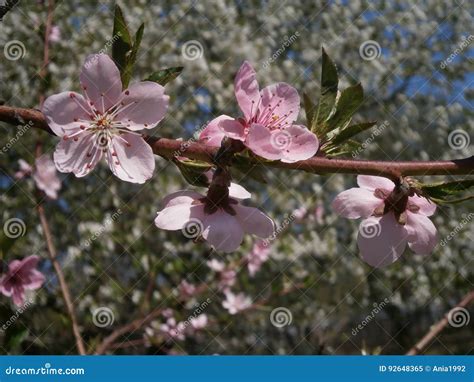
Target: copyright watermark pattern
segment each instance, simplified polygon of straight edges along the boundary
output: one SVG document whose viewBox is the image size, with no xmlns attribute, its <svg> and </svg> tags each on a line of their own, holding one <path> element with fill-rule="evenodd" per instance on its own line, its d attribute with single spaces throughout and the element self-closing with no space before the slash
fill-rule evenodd
<svg viewBox="0 0 474 382">
<path fill-rule="evenodd" d="M 272 325 L 278 328 L 282 328 L 282 327 L 291 325 L 293 318 L 291 311 L 287 308 L 283 307 L 278 307 L 274 309 L 273 309 L 270 314 L 270 321 Z"/>
<path fill-rule="evenodd" d="M 199 41 L 195 40 L 189 40 L 184 43 L 181 48 L 181 52 L 183 57 L 187 60 L 193 61 L 198 59 L 202 57 L 203 55 L 204 49 L 202 45 Z"/>
<path fill-rule="evenodd" d="M 270 142 L 272 146 L 273 147 L 277 149 L 283 150 L 288 148 L 291 144 L 292 138 L 290 133 L 284 130 L 279 130 L 271 136 Z"/>
<path fill-rule="evenodd" d="M 203 224 L 199 219 L 191 218 L 190 220 L 185 223 L 182 229 L 182 232 L 185 237 L 189 239 L 194 239 L 198 237 L 202 233 L 203 229 Z"/>
<path fill-rule="evenodd" d="M 12 239 L 15 239 L 25 235 L 26 233 L 26 225 L 24 221 L 18 218 L 10 218 L 4 223 L 3 228 L 4 234 L 8 237 Z"/>
<path fill-rule="evenodd" d="M 26 53 L 26 48 L 24 44 L 19 40 L 12 40 L 7 42 L 4 46 L 4 54 L 5 58 L 11 61 L 16 61 L 24 57 Z"/>
<path fill-rule="evenodd" d="M 466 309 L 462 307 L 455 307 L 448 313 L 448 317 L 447 317 L 449 325 L 455 328 L 463 327 L 468 325 L 470 321 L 470 315 L 467 309 Z"/>
<path fill-rule="evenodd" d="M 381 56 L 381 47 L 379 43 L 377 41 L 373 40 L 367 40 L 362 43 L 359 48 L 359 53 L 362 59 L 366 60 L 367 61 L 371 61 L 377 59 Z"/>
<path fill-rule="evenodd" d="M 465 131 L 461 129 L 456 129 L 449 133 L 448 138 L 448 143 L 450 147 L 454 150 L 462 150 L 466 148 L 470 145 L 470 138 L 469 134 Z"/>
<path fill-rule="evenodd" d="M 373 238 L 379 236 L 381 233 L 381 226 L 378 222 L 368 221 L 370 220 L 366 220 L 362 221 L 359 227 L 359 233 L 365 238 Z"/>
<path fill-rule="evenodd" d="M 100 307 L 96 309 L 95 309 L 92 314 L 92 320 L 95 326 L 102 328 L 111 326 L 113 323 L 115 319 L 113 311 L 110 308 L 106 307 Z"/>
</svg>

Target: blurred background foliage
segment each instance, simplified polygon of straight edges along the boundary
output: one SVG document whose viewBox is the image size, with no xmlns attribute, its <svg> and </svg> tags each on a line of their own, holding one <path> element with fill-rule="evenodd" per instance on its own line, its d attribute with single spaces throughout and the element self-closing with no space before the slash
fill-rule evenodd
<svg viewBox="0 0 474 382">
<path fill-rule="evenodd" d="M 185 320 L 202 300 L 212 299 L 205 311 L 210 321 L 205 329 L 184 339 L 166 339 L 141 342 L 143 329 L 129 336 L 139 344 L 115 350 L 119 353 L 148 354 L 182 353 L 197 354 L 348 354 L 372 353 L 395 354 L 404 353 L 473 286 L 472 260 L 474 228 L 470 223 L 463 225 L 454 239 L 428 257 L 415 256 L 409 250 L 401 260 L 386 269 L 374 270 L 359 260 L 356 241 L 358 223 L 335 217 L 329 205 L 337 192 L 355 185 L 355 177 L 347 175 L 318 176 L 272 169 L 266 171 L 267 185 L 246 177 L 234 179 L 253 193 L 252 203 L 268 212 L 279 225 L 291 218 L 271 246 L 271 257 L 254 277 L 250 277 L 243 260 L 253 244 L 249 236 L 239 251 L 230 255 L 214 252 L 204 243 L 194 243 L 177 232 L 159 231 L 152 223 L 164 195 L 188 186 L 173 164 L 157 157 L 155 176 L 143 186 L 121 182 L 103 165 L 84 179 L 62 174 L 63 187 L 58 201 L 47 201 L 46 206 L 56 244 L 74 299 L 83 335 L 90 349 L 118 326 L 144 314 L 148 309 L 159 306 L 172 309 L 177 320 Z M 322 45 L 338 66 L 342 88 L 361 81 L 367 96 L 354 121 L 376 120 L 387 125 L 376 138 L 364 132 L 367 145 L 357 158 L 389 160 L 436 160 L 472 156 L 472 145 L 454 151 L 448 144 L 448 134 L 457 128 L 473 135 L 473 46 L 467 46 L 443 70 L 440 65 L 471 35 L 473 5 L 466 1 L 304 1 L 152 1 L 119 1 L 133 32 L 145 21 L 145 32 L 132 81 L 141 80 L 162 67 L 184 66 L 183 74 L 165 87 L 172 100 L 165 120 L 152 132 L 157 136 L 188 139 L 208 121 L 220 114 L 239 115 L 233 93 L 233 77 L 244 59 L 255 66 L 261 87 L 282 80 L 318 98 Z M 35 142 L 40 139 L 51 154 L 58 139 L 39 131 L 29 131 L 0 156 L 0 220 L 18 216 L 27 224 L 27 234 L 1 249 L 4 261 L 33 254 L 42 256 L 41 270 L 47 274 L 48 284 L 35 295 L 35 303 L 0 335 L 0 353 L 65 354 L 76 351 L 57 280 L 45 253 L 46 248 L 36 212 L 33 182 L 12 179 L 20 158 L 33 163 Z M 86 55 L 104 50 L 111 55 L 107 42 L 112 38 L 113 1 L 57 1 L 53 19 L 61 37 L 52 43 L 46 95 L 77 88 L 79 71 Z M 47 6 L 41 1 L 21 1 L 0 23 L 0 47 L 13 39 L 23 42 L 27 51 L 22 59 L 12 62 L 1 55 L 0 98 L 7 105 L 36 108 L 43 86 L 37 75 L 42 63 L 42 41 Z M 216 258 L 239 271 L 233 291 L 248 294 L 257 306 L 232 317 L 222 306 L 223 295 L 215 273 L 205 263 Z M 449 328 L 427 349 L 428 354 L 471 354 L 474 344 L 471 327 Z M 443 239 L 472 211 L 472 203 L 439 208 L 433 219 Z M 292 312 L 292 324 L 278 329 L 269 322 L 270 312 L 277 307 L 285 307 Z M 114 312 L 114 325 L 102 329 L 93 324 L 93 309 L 106 306 Z M 182 280 L 207 287 L 201 295 L 183 300 L 176 289 Z M 204 48 L 201 59 L 185 60 L 180 49 L 189 40 L 198 40 Z M 358 52 L 362 43 L 374 39 L 381 47 L 380 57 L 365 61 Z M 352 331 L 386 298 L 390 301 L 363 330 L 354 335 Z M 15 138 L 16 128 L 0 123 L 0 143 L 2 147 Z M 5 322 L 15 312 L 7 298 L 0 298 L 0 322 Z M 268 60 L 296 33 L 297 37 L 268 65 Z M 291 219 L 295 210 L 306 207 L 305 219 Z M 303 111 L 298 120 L 305 122 Z"/>
</svg>

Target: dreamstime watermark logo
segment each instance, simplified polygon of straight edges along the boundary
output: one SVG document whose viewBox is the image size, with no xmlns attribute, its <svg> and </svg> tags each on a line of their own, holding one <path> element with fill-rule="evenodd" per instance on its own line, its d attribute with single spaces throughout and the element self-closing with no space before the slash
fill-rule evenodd
<svg viewBox="0 0 474 382">
<path fill-rule="evenodd" d="M 285 36 L 283 41 L 278 49 L 263 63 L 262 68 L 266 69 L 283 54 L 286 50 L 288 48 L 300 37 L 300 33 L 297 31 L 289 37 Z"/>
<path fill-rule="evenodd" d="M 102 49 L 91 57 L 89 57 L 84 66 L 88 69 L 97 62 L 101 54 L 105 54 L 112 46 L 122 35 L 122 33 L 120 32 L 116 32 L 118 33 L 111 37 L 113 38 L 107 40 Z"/>
<path fill-rule="evenodd" d="M 445 69 L 455 58 L 470 46 L 470 45 L 474 40 L 474 34 L 473 36 L 472 34 L 467 37 L 463 36 L 463 37 L 462 41 L 458 44 L 457 48 L 444 60 L 439 65 L 441 69 Z"/>
<path fill-rule="evenodd" d="M 17 132 L 14 137 L 11 138 L 2 148 L 0 152 L 1 153 L 7 153 L 20 138 L 32 127 L 33 127 L 34 123 L 30 120 L 29 122 L 23 125 L 19 125 L 17 126 L 18 128 Z"/>
<path fill-rule="evenodd" d="M 106 131 L 99 131 L 95 136 L 94 145 L 98 148 L 102 150 L 107 149 L 109 145 L 109 141 L 108 134 Z"/>
<path fill-rule="evenodd" d="M 0 332 L 2 332 L 6 331 L 9 327 L 15 323 L 20 316 L 22 314 L 34 304 L 32 300 L 26 300 L 24 304 L 20 307 L 18 307 L 14 313 L 8 320 L 4 322 L 0 328 Z"/>
<path fill-rule="evenodd" d="M 202 57 L 203 55 L 204 49 L 202 45 L 199 41 L 195 40 L 189 40 L 184 43 L 181 48 L 181 52 L 183 57 L 187 60 L 193 61 L 198 59 Z"/>
<path fill-rule="evenodd" d="M 470 145 L 470 138 L 469 134 L 465 131 L 461 129 L 457 129 L 449 133 L 448 138 L 448 143 L 450 147 L 454 150 L 462 150 L 466 148 Z"/>
<path fill-rule="evenodd" d="M 358 157 L 374 140 L 377 137 L 382 134 L 382 133 L 385 129 L 385 128 L 390 126 L 390 124 L 388 121 L 384 121 L 383 123 L 373 129 L 370 136 L 362 142 L 361 146 L 351 152 L 351 156 L 354 158 Z"/>
<path fill-rule="evenodd" d="M 182 229 L 182 232 L 185 237 L 189 239 L 194 239 L 198 237 L 202 232 L 204 228 L 202 223 L 201 220 L 195 218 L 191 218 L 190 220 L 185 223 Z"/>
<path fill-rule="evenodd" d="M 199 127 L 195 132 L 191 138 L 185 141 L 182 141 L 181 145 L 180 145 L 179 149 L 173 152 L 173 156 L 174 158 L 178 158 L 182 156 L 192 144 L 199 140 L 199 137 L 201 133 L 205 128 L 207 124 L 206 125 Z"/>
<path fill-rule="evenodd" d="M 272 235 L 262 241 L 262 243 L 264 247 L 268 247 L 272 241 L 274 241 L 296 218 L 294 214 L 292 214 L 285 218 L 282 223 L 278 228 L 273 231 Z"/>
<path fill-rule="evenodd" d="M 363 238 L 373 238 L 379 236 L 381 233 L 381 226 L 378 222 L 374 222 L 369 220 L 366 220 L 362 221 L 359 227 L 359 232 Z"/>
<path fill-rule="evenodd" d="M 449 325 L 456 328 L 462 327 L 468 325 L 470 321 L 470 315 L 467 309 L 466 309 L 462 307 L 456 307 L 452 309 L 451 309 L 447 317 Z"/>
<path fill-rule="evenodd" d="M 92 320 L 95 326 L 102 328 L 108 327 L 112 325 L 115 319 L 114 313 L 113 312 L 110 308 L 106 307 L 99 307 L 92 312 Z"/>
<path fill-rule="evenodd" d="M 90 247 L 92 243 L 100 237 L 112 224 L 115 221 L 121 216 L 122 212 L 123 211 L 119 208 L 109 217 L 105 218 L 104 224 L 101 225 L 99 229 L 94 232 L 90 237 L 81 243 L 81 247 L 82 249 Z"/>
<path fill-rule="evenodd" d="M 367 40 L 362 43 L 359 48 L 359 53 L 362 59 L 366 60 L 367 61 L 371 61 L 377 59 L 381 56 L 381 47 L 379 43 L 377 41 L 373 40 Z"/>
<path fill-rule="evenodd" d="M 25 222 L 21 219 L 17 218 L 11 218 L 4 222 L 3 228 L 4 234 L 8 237 L 12 239 L 15 239 L 25 235 L 26 231 L 26 226 Z"/>
<path fill-rule="evenodd" d="M 449 234 L 444 238 L 440 241 L 440 245 L 443 247 L 447 245 L 449 241 L 453 239 L 463 228 L 466 225 L 474 218 L 474 213 L 470 212 L 472 213 L 466 214 L 468 215 L 462 214 L 463 218 Z"/>
<path fill-rule="evenodd" d="M 288 308 L 284 307 L 278 307 L 274 309 L 273 309 L 270 314 L 270 321 L 272 325 L 278 328 L 282 328 L 282 327 L 291 325 L 293 318 L 291 311 Z"/>
<path fill-rule="evenodd" d="M 373 308 L 369 314 L 354 328 L 353 328 L 351 332 L 353 336 L 355 336 L 362 330 L 374 319 L 377 314 L 381 312 L 390 301 L 387 297 L 382 302 L 373 304 Z"/>
<path fill-rule="evenodd" d="M 280 130 L 271 135 L 270 142 L 272 146 L 273 147 L 280 150 L 284 150 L 288 148 L 290 145 L 292 141 L 292 139 L 291 135 L 288 131 L 284 130 Z"/>
<path fill-rule="evenodd" d="M 176 336 L 177 336 L 183 332 L 191 325 L 193 325 L 193 321 L 197 319 L 206 309 L 212 302 L 213 301 L 209 298 L 208 297 L 205 301 L 197 305 L 196 309 L 193 312 L 186 320 L 181 322 L 181 324 L 177 326 L 174 330 Z"/>
<path fill-rule="evenodd" d="M 5 58 L 11 61 L 16 61 L 24 57 L 26 53 L 26 48 L 24 44 L 19 40 L 11 40 L 4 45 L 4 54 Z"/>
</svg>

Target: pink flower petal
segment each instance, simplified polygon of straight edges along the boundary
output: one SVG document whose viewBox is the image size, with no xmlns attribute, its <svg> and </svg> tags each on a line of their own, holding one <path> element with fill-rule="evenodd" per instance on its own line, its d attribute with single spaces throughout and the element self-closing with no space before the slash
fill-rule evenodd
<svg viewBox="0 0 474 382">
<path fill-rule="evenodd" d="M 17 306 L 22 306 L 24 303 L 25 299 L 25 295 L 23 287 L 19 286 L 15 287 L 14 286 L 12 295 L 13 303 Z"/>
<path fill-rule="evenodd" d="M 153 174 L 155 166 L 155 161 L 153 152 L 151 148 L 140 135 L 124 133 L 119 137 L 113 136 L 111 145 L 113 152 L 109 150 L 107 154 L 107 161 L 111 170 L 119 179 L 133 183 L 137 183 L 141 184 L 151 178 Z"/>
<path fill-rule="evenodd" d="M 198 193 L 193 191 L 181 190 L 168 195 L 162 200 L 162 204 L 165 208 L 180 204 L 191 204 L 197 199 L 203 198 L 204 196 Z"/>
<path fill-rule="evenodd" d="M 415 205 L 420 208 L 419 209 L 418 213 L 419 213 L 426 216 L 430 216 L 434 214 L 436 210 L 436 204 L 423 197 L 422 197 L 415 195 L 410 197 L 409 198 L 409 203 Z"/>
<path fill-rule="evenodd" d="M 357 182 L 360 188 L 364 188 L 368 190 L 373 191 L 378 188 L 385 190 L 392 191 L 395 185 L 390 179 L 383 177 L 364 175 L 357 175 Z"/>
<path fill-rule="evenodd" d="M 266 127 L 260 124 L 252 124 L 249 130 L 246 143 L 247 147 L 254 153 L 259 156 L 266 159 L 273 160 L 277 160 L 281 158 L 283 154 L 278 140 L 279 136 L 280 130 L 276 130 L 273 132 Z"/>
<path fill-rule="evenodd" d="M 261 97 L 262 101 L 259 107 L 259 115 L 257 122 L 266 126 L 272 125 L 276 127 L 287 127 L 293 124 L 296 119 L 297 119 L 300 107 L 300 98 L 295 88 L 285 83 L 278 83 L 265 87 L 261 92 Z"/>
<path fill-rule="evenodd" d="M 256 77 L 256 73 L 248 61 L 244 61 L 235 78 L 234 86 L 236 98 L 240 108 L 245 116 L 246 120 L 250 120 L 255 113 L 260 102 L 259 86 Z"/>
<path fill-rule="evenodd" d="M 132 85 L 122 93 L 122 107 L 123 111 L 118 113 L 114 120 L 121 121 L 126 125 L 128 129 L 133 131 L 153 128 L 162 120 L 168 107 L 169 100 L 169 96 L 164 93 L 164 87 L 154 82 L 148 81 L 144 81 Z"/>
<path fill-rule="evenodd" d="M 286 138 L 288 138 L 288 142 L 287 146 L 283 148 L 283 156 L 280 161 L 290 163 L 311 158 L 315 155 L 318 149 L 319 143 L 316 135 L 303 126 L 296 125 L 292 125 L 282 130 L 280 134 L 286 134 Z"/>
<path fill-rule="evenodd" d="M 85 134 L 80 137 L 78 141 L 71 139 L 66 140 L 62 139 L 58 144 L 54 153 L 54 161 L 58 171 L 66 173 L 73 172 L 76 177 L 82 177 L 91 172 L 102 157 L 102 149 L 97 145 L 95 136 L 92 134 Z"/>
<path fill-rule="evenodd" d="M 42 273 L 37 270 L 32 270 L 28 276 L 29 277 L 25 279 L 25 283 L 23 285 L 25 289 L 31 290 L 35 290 L 41 287 L 45 281 L 45 277 Z"/>
<path fill-rule="evenodd" d="M 214 213 L 205 216 L 203 224 L 204 224 L 204 229 L 201 235 L 217 250 L 222 251 L 227 253 L 232 252 L 239 248 L 243 240 L 244 232 L 239 222 L 236 218 L 221 210 L 219 210 Z"/>
<path fill-rule="evenodd" d="M 370 265 L 377 268 L 383 267 L 391 264 L 397 260 L 403 253 L 407 242 L 407 230 L 395 220 L 394 214 L 390 212 L 380 217 L 376 217 L 372 216 L 364 220 L 360 225 L 358 239 L 358 246 L 363 260 Z"/>
<path fill-rule="evenodd" d="M 90 120 L 92 112 L 85 99 L 80 94 L 68 91 L 53 95 L 46 99 L 42 107 L 42 111 L 45 116 L 48 125 L 54 133 L 58 136 L 70 135 L 78 131 L 84 123 L 78 121 L 81 119 Z"/>
<path fill-rule="evenodd" d="M 251 198 L 251 193 L 249 192 L 243 187 L 235 183 L 231 183 L 228 189 L 229 191 L 229 196 L 236 199 L 242 200 Z"/>
<path fill-rule="evenodd" d="M 236 217 L 239 221 L 246 234 L 247 233 L 252 234 L 262 238 L 267 238 L 273 234 L 274 230 L 274 224 L 273 220 L 257 208 L 249 207 L 241 205 L 236 205 L 234 208 L 237 213 Z"/>
<path fill-rule="evenodd" d="M 221 128 L 227 137 L 238 140 L 245 141 L 245 129 L 243 125 L 238 121 L 234 119 L 224 119 L 219 122 L 220 129 Z"/>
<path fill-rule="evenodd" d="M 222 115 L 209 122 L 205 128 L 200 132 L 199 140 L 206 144 L 210 146 L 216 147 L 220 147 L 222 139 L 225 137 L 225 133 L 219 124 L 223 121 L 228 121 L 226 120 L 234 121 L 233 118 L 226 115 Z"/>
<path fill-rule="evenodd" d="M 33 177 L 38 188 L 44 192 L 48 197 L 52 199 L 56 199 L 58 190 L 61 188 L 61 182 L 57 175 L 57 173 L 55 165 L 48 155 L 45 154 L 36 159 L 35 164 L 35 171 Z"/>
<path fill-rule="evenodd" d="M 40 259 L 39 256 L 35 255 L 31 255 L 21 260 L 20 267 L 21 272 L 29 272 L 35 268 L 36 268 Z"/>
<path fill-rule="evenodd" d="M 167 230 L 180 230 L 184 228 L 186 224 L 192 219 L 197 219 L 202 222 L 204 216 L 203 205 L 178 204 L 165 208 L 161 211 L 160 211 L 155 219 L 155 225 L 159 228 Z"/>
<path fill-rule="evenodd" d="M 105 54 L 94 54 L 87 57 L 80 73 L 80 82 L 85 94 L 89 97 L 90 102 L 92 102 L 94 108 L 102 113 L 114 105 L 119 101 L 122 91 L 122 85 L 119 70 L 110 57 Z"/>
<path fill-rule="evenodd" d="M 374 210 L 384 202 L 382 200 L 375 197 L 372 192 L 362 188 L 352 188 L 339 193 L 332 203 L 333 210 L 339 215 L 351 219 L 356 219 L 361 217 L 365 218 L 373 214 Z"/>
<path fill-rule="evenodd" d="M 407 219 L 406 228 L 408 232 L 408 246 L 417 254 L 426 255 L 431 253 L 437 244 L 439 239 L 437 229 L 429 218 L 421 214 L 415 213 L 407 212 Z"/>
</svg>

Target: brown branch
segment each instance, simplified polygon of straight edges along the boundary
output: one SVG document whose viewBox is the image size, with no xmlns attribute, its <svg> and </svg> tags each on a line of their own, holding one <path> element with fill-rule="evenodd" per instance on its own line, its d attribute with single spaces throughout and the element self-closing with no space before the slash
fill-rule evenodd
<svg viewBox="0 0 474 382">
<path fill-rule="evenodd" d="M 300 161 L 296 163 L 284 163 L 279 161 L 269 162 L 262 161 L 257 158 L 248 158 L 249 164 L 258 164 L 278 168 L 301 170 L 317 174 L 334 173 L 378 175 L 396 179 L 400 176 L 447 175 L 471 175 L 474 171 L 474 156 L 464 159 L 444 161 L 373 161 L 342 159 L 330 159 L 316 156 L 310 159 Z M 170 159 L 178 155 L 211 163 L 218 149 L 199 143 L 162 138 L 145 137 L 155 154 Z M 41 129 L 53 134 L 46 122 L 44 115 L 38 110 L 0 106 L 0 120 L 14 125 L 24 125 L 28 123 L 33 127 Z"/>
<path fill-rule="evenodd" d="M 427 334 L 415 345 L 405 354 L 408 355 L 416 355 L 421 353 L 433 340 L 437 336 L 445 329 L 449 322 L 449 316 L 453 309 L 460 308 L 464 308 L 468 306 L 474 299 L 474 291 L 471 291 L 452 309 L 444 315 L 442 319 L 432 326 Z"/>
<path fill-rule="evenodd" d="M 120 337 L 128 333 L 133 332 L 145 326 L 159 316 L 162 312 L 162 308 L 156 308 L 145 316 L 141 318 L 138 318 L 123 326 L 122 326 L 115 330 L 100 343 L 97 348 L 95 354 L 99 355 L 105 353 L 109 348 L 117 346 L 113 343 Z"/>
<path fill-rule="evenodd" d="M 70 292 L 60 265 L 57 259 L 57 253 L 53 241 L 52 236 L 42 203 L 38 202 L 37 208 L 46 242 L 48 251 L 48 255 L 57 275 L 62 293 L 72 325 L 74 335 L 78 352 L 82 355 L 86 355 L 86 352 L 83 340 L 81 336 Z"/>
</svg>

